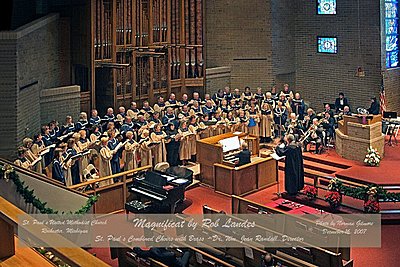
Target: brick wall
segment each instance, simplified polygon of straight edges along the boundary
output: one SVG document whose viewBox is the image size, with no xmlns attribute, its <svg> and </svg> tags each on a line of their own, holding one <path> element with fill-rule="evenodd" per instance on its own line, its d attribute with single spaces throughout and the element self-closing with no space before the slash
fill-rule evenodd
<svg viewBox="0 0 400 267">
<path fill-rule="evenodd" d="M 260 86 L 265 88 L 270 87 L 273 81 L 272 76 L 272 55 L 271 24 L 271 7 L 269 1 L 259 0 L 240 1 L 220 0 L 206 1 L 206 16 L 205 20 L 206 26 L 206 59 L 208 68 L 227 66 L 231 67 L 231 73 L 232 77 L 231 84 L 232 88 L 237 87 L 242 89 L 247 85 L 253 88 Z"/>
<path fill-rule="evenodd" d="M 311 105 L 321 110 L 323 102 L 333 102 L 337 96 L 339 92 L 345 92 L 353 109 L 358 106 L 369 107 L 369 97 L 378 96 L 381 83 L 381 66 L 380 11 L 379 1 L 373 0 L 360 1 L 360 33 L 358 29 L 358 14 L 357 1 L 350 1 L 338 0 L 337 5 L 338 14 L 334 16 L 328 16 L 316 15 L 316 1 L 302 0 L 296 1 L 295 36 L 296 76 L 296 89 L 300 90 Z M 317 54 L 316 35 L 325 36 L 338 36 L 338 54 Z M 363 67 L 366 73 L 366 77 L 360 78 L 354 76 L 359 64 Z M 359 53 L 359 33 L 361 44 Z"/>
<path fill-rule="evenodd" d="M 0 102 L 1 100 L 0 109 L 1 118 L 0 116 L 0 155 L 4 155 L 9 151 L 15 149 L 16 139 L 16 126 L 17 117 L 16 113 L 17 99 L 17 86 L 16 82 L 17 78 L 16 72 L 17 68 L 16 55 L 16 39 L 11 39 L 6 35 L 1 32 L 0 33 Z"/>
<path fill-rule="evenodd" d="M 291 85 L 291 87 L 295 88 L 295 73 L 296 69 L 295 62 L 295 45 L 294 41 L 295 27 L 295 16 L 293 12 L 295 9 L 295 1 L 289 0 L 271 0 L 272 18 L 272 47 L 273 69 L 274 83 L 279 88 L 283 88 L 283 84 L 287 83 Z"/>
<path fill-rule="evenodd" d="M 385 88 L 386 100 L 387 111 L 391 111 L 398 112 L 399 115 L 400 113 L 400 69 L 391 69 L 384 72 L 384 84 Z"/>
<path fill-rule="evenodd" d="M 231 86 L 231 68 L 229 67 L 217 67 L 215 68 L 210 68 L 206 69 L 206 85 L 205 83 L 206 88 L 205 92 L 211 94 L 217 93 L 218 89 L 223 89 L 227 86 Z"/>
<path fill-rule="evenodd" d="M 61 126 L 62 125 L 66 116 L 71 115 L 76 122 L 78 120 L 78 116 L 80 112 L 80 87 L 76 85 L 71 86 L 54 88 L 46 89 L 41 91 L 40 95 L 41 123 L 47 123 L 54 119 L 59 120 Z"/>
<path fill-rule="evenodd" d="M 61 74 L 67 72 L 70 67 L 66 59 L 69 50 L 62 47 L 70 45 L 62 42 L 61 33 L 69 35 L 61 25 L 58 15 L 51 14 L 21 27 L 14 31 L 0 32 L 0 99 L 3 104 L 0 109 L 2 115 L 0 119 L 1 131 L 1 141 L 0 156 L 11 159 L 16 156 L 16 149 L 21 143 L 23 138 L 38 133 L 41 124 L 47 123 L 52 114 L 54 119 L 58 119 L 57 114 L 65 116 L 66 112 L 61 109 L 56 112 L 54 108 L 47 105 L 41 106 L 41 101 L 45 100 L 46 95 L 43 90 L 56 87 L 68 82 L 68 77 Z M 79 100 L 76 95 L 70 96 L 67 89 L 58 99 L 58 103 L 53 101 L 54 106 L 67 107 L 71 108 L 72 115 L 76 115 L 79 111 Z M 76 100 L 76 105 L 69 100 Z M 67 104 L 63 101 L 67 100 Z"/>
</svg>

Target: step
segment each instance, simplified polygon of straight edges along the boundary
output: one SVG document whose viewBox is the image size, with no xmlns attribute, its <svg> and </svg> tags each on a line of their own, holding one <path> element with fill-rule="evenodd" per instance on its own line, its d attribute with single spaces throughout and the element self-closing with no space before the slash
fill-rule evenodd
<svg viewBox="0 0 400 267">
<path fill-rule="evenodd" d="M 341 169 L 347 169 L 351 167 L 353 166 L 349 163 L 350 164 L 345 163 L 341 163 L 330 160 L 331 159 L 322 158 L 321 155 L 315 155 L 308 153 L 303 153 L 303 160 L 307 160 L 309 161 L 327 165 L 335 167 Z"/>
<path fill-rule="evenodd" d="M 311 178 L 324 177 L 334 176 L 330 173 L 328 173 L 315 170 L 308 168 L 305 167 L 304 170 L 304 175 Z M 279 162 L 278 165 L 278 169 L 283 171 L 285 170 L 284 163 Z"/>
</svg>

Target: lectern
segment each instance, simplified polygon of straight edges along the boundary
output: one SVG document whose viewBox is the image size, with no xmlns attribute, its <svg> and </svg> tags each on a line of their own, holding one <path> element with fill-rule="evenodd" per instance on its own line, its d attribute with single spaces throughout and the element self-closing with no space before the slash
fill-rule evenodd
<svg viewBox="0 0 400 267">
<path fill-rule="evenodd" d="M 379 151 L 382 158 L 384 154 L 384 141 L 385 137 L 382 133 L 382 124 L 381 115 L 360 115 L 348 116 L 344 115 L 342 120 L 338 122 L 338 129 L 336 129 L 336 152 L 344 158 L 363 162 L 368 148 L 371 146 Z"/>
</svg>

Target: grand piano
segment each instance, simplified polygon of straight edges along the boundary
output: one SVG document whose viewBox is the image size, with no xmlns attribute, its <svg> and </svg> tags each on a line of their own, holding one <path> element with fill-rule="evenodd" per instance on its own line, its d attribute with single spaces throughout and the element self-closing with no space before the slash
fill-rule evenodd
<svg viewBox="0 0 400 267">
<path fill-rule="evenodd" d="M 129 189 L 129 191 L 135 200 L 126 203 L 125 208 L 128 211 L 136 213 L 175 213 L 175 211 L 177 204 L 183 201 L 185 197 L 184 194 L 186 186 L 191 183 L 190 178 L 189 179 L 176 175 L 171 172 L 164 173 L 155 171 L 147 171 L 144 176 L 135 178 L 132 185 Z M 188 174 L 192 176 L 192 173 Z"/>
</svg>

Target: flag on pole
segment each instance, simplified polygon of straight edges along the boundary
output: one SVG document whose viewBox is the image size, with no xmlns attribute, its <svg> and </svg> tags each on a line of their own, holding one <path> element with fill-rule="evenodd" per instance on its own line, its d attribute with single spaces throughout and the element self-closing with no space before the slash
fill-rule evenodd
<svg viewBox="0 0 400 267">
<path fill-rule="evenodd" d="M 386 110 L 386 98 L 384 85 L 383 80 L 383 78 L 381 83 L 380 100 L 380 111 L 383 116 L 383 112 L 387 111 Z"/>
</svg>

